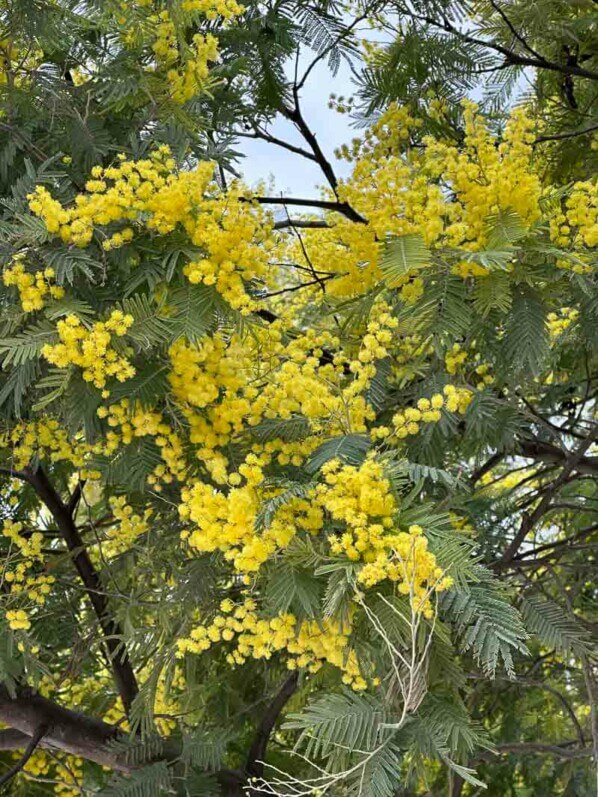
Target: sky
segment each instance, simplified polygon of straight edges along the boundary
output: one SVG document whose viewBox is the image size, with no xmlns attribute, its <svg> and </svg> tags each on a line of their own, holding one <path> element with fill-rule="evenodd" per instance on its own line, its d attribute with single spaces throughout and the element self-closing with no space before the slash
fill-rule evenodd
<svg viewBox="0 0 598 797">
<path fill-rule="evenodd" d="M 334 160 L 334 151 L 340 144 L 348 142 L 359 133 L 351 126 L 351 118 L 328 108 L 330 93 L 347 96 L 353 93 L 355 89 L 350 68 L 343 59 L 336 77 L 332 76 L 325 61 L 319 63 L 312 71 L 300 96 L 300 105 L 305 120 L 317 137 L 321 148 L 334 167 L 336 174 L 341 178 L 349 173 L 349 163 Z M 241 139 L 236 149 L 242 152 L 247 157 L 238 164 L 242 173 L 249 184 L 271 177 L 275 180 L 277 193 L 281 192 L 288 196 L 301 197 L 315 196 L 316 187 L 326 182 L 320 168 L 314 163 L 267 142 L 251 139 Z M 278 116 L 269 129 L 271 134 L 290 142 L 308 148 L 292 124 Z M 309 50 L 299 66 L 299 75 L 313 58 L 313 54 Z"/>
</svg>

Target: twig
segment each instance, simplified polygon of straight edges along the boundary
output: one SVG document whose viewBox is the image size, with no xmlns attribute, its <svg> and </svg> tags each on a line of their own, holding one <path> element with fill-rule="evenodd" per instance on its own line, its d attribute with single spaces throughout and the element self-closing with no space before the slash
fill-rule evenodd
<svg viewBox="0 0 598 797">
<path fill-rule="evenodd" d="M 370 3 L 366 12 L 356 17 L 351 24 L 347 26 L 343 32 L 336 38 L 334 42 L 317 54 L 305 71 L 302 77 L 296 85 L 297 92 L 301 90 L 305 84 L 313 68 L 346 38 L 352 33 L 354 28 L 362 21 L 372 16 L 374 8 Z"/>
<path fill-rule="evenodd" d="M 260 130 L 258 127 L 254 127 L 254 132 L 250 133 L 241 131 L 236 132 L 236 135 L 245 138 L 262 140 L 285 149 L 306 159 L 316 162 L 316 158 L 314 154 L 303 148 L 292 144 L 284 140 L 274 136 L 264 130 Z"/>
<path fill-rule="evenodd" d="M 513 35 L 528 52 L 539 60 L 544 60 L 542 55 L 539 54 L 535 49 L 530 46 L 522 35 L 518 32 L 505 12 L 500 7 L 498 3 L 494 0 L 490 0 L 491 5 L 501 17 L 506 24 Z"/>
<path fill-rule="evenodd" d="M 0 776 L 0 787 L 8 782 L 23 769 L 35 751 L 39 743 L 46 734 L 48 730 L 48 726 L 44 724 L 40 724 L 30 740 L 22 756 L 4 775 Z"/>
<path fill-rule="evenodd" d="M 316 285 L 323 287 L 323 283 L 340 275 L 335 274 L 322 277 L 318 277 L 313 280 L 293 286 L 285 288 L 265 294 L 262 298 L 268 298 L 282 294 L 295 292 L 304 288 Z"/>
<path fill-rule="evenodd" d="M 79 481 L 75 487 L 67 505 L 67 510 L 72 517 L 74 516 L 82 495 L 82 491 L 86 481 Z"/>
<path fill-rule="evenodd" d="M 427 15 L 418 15 L 403 7 L 403 11 L 413 18 L 457 36 L 462 41 L 491 49 L 501 54 L 513 65 L 526 66 L 557 72 L 566 75 L 570 75 L 587 78 L 593 80 L 598 80 L 598 73 L 578 66 L 574 64 L 562 64 L 549 60 L 544 57 L 539 58 L 523 56 L 496 42 L 490 41 L 470 35 L 456 27 L 444 16 L 442 22 Z"/>
<path fill-rule="evenodd" d="M 594 125 L 582 130 L 576 131 L 572 131 L 558 134 L 541 136 L 537 137 L 533 142 L 534 145 L 540 143 L 551 141 L 565 140 L 584 135 L 589 134 L 597 130 L 598 130 L 598 125 Z"/>
</svg>

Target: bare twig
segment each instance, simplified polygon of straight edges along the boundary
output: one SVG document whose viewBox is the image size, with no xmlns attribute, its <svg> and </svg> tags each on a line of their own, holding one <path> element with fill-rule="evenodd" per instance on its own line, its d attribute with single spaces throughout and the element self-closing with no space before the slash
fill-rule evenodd
<svg viewBox="0 0 598 797">
<path fill-rule="evenodd" d="M 327 229 L 331 226 L 324 219 L 316 219 L 312 220 L 308 219 L 294 219 L 288 218 L 288 219 L 276 222 L 273 229 L 278 230 L 292 228 L 321 229 Z"/>
<path fill-rule="evenodd" d="M 456 36 L 467 43 L 491 49 L 503 55 L 510 64 L 531 67 L 594 80 L 598 80 L 598 73 L 570 63 L 558 63 L 543 57 L 524 56 L 496 42 L 480 38 L 464 32 L 455 26 L 445 17 L 440 21 L 428 15 L 420 15 L 412 12 L 404 6 L 401 10 L 410 16 L 435 28 L 443 30 Z"/>
<path fill-rule="evenodd" d="M 0 776 L 0 787 L 8 782 L 23 769 L 35 751 L 48 729 L 47 724 L 40 724 L 30 739 L 21 757 L 4 775 Z"/>
<path fill-rule="evenodd" d="M 500 561 L 503 566 L 509 564 L 514 558 L 527 535 L 535 525 L 543 516 L 549 508 L 553 498 L 567 481 L 571 473 L 579 467 L 586 451 L 592 444 L 595 438 L 594 433 L 581 443 L 575 452 L 565 456 L 563 469 L 560 474 L 548 487 L 539 503 L 531 513 L 524 513 L 519 530 L 510 544 L 505 551 Z"/>
<path fill-rule="evenodd" d="M 535 139 L 533 143 L 534 145 L 540 143 L 552 141 L 566 140 L 580 136 L 589 134 L 597 130 L 598 130 L 598 125 L 594 125 L 578 131 L 571 131 L 563 133 L 557 134 L 540 136 Z"/>
</svg>

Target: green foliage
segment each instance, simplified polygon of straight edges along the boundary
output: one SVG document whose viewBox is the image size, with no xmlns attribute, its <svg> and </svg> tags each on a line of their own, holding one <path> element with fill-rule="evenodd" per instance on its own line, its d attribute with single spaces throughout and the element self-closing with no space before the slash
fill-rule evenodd
<svg viewBox="0 0 598 797">
<path fill-rule="evenodd" d="M 166 762 L 156 762 L 133 772 L 131 775 L 115 777 L 110 785 L 98 793 L 103 797 L 159 797 L 170 787 L 172 782 Z"/>
<path fill-rule="evenodd" d="M 388 287 L 393 287 L 413 269 L 417 270 L 430 264 L 431 255 L 420 234 L 409 234 L 389 239 L 386 243 L 380 267 L 384 275 L 385 281 Z"/>
<path fill-rule="evenodd" d="M 580 625 L 576 619 L 554 602 L 532 594 L 523 598 L 521 607 L 523 620 L 530 633 L 537 635 L 544 644 L 565 654 L 574 654 L 578 655 L 588 653 L 590 646 L 590 640 L 588 631 Z"/>
<path fill-rule="evenodd" d="M 328 756 L 336 749 L 341 748 L 350 751 L 371 752 L 380 744 L 380 728 L 388 720 L 388 716 L 377 699 L 368 695 L 345 691 L 339 694 L 326 695 L 310 701 L 302 712 L 289 714 L 284 727 L 290 730 L 296 730 L 300 732 L 298 743 L 304 745 L 308 756 Z"/>
<path fill-rule="evenodd" d="M 460 643 L 465 651 L 472 649 L 474 657 L 489 677 L 494 677 L 500 660 L 501 660 L 509 676 L 514 677 L 515 673 L 513 657 L 513 650 L 525 653 L 526 647 L 524 641 L 528 636 L 518 613 L 502 596 L 497 584 L 481 569 L 479 575 L 480 583 L 467 589 L 452 589 L 442 599 L 442 607 L 447 619 L 454 623 L 455 629 L 460 638 Z"/>
<path fill-rule="evenodd" d="M 357 465 L 361 463 L 371 446 L 371 440 L 365 435 L 353 434 L 330 439 L 324 443 L 313 453 L 305 467 L 307 472 L 314 475 L 325 463 L 333 459 L 338 459 L 343 462 L 350 465 Z"/>
</svg>

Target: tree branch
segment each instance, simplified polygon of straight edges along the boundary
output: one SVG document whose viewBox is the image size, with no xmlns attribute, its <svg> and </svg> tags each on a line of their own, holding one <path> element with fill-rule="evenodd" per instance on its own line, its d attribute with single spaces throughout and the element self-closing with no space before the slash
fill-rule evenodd
<svg viewBox="0 0 598 797">
<path fill-rule="evenodd" d="M 264 760 L 268 743 L 276 722 L 280 713 L 297 688 L 299 672 L 295 671 L 285 680 L 275 697 L 266 709 L 258 728 L 250 748 L 245 768 L 249 777 L 263 777 Z"/>
<path fill-rule="evenodd" d="M 527 535 L 549 508 L 552 500 L 559 490 L 567 481 L 571 473 L 578 468 L 584 458 L 585 452 L 592 444 L 596 435 L 592 434 L 578 447 L 576 452 L 568 455 L 563 452 L 564 458 L 564 465 L 560 474 L 548 487 L 541 500 L 531 514 L 525 512 L 519 530 L 510 544 L 505 551 L 498 565 L 503 566 L 511 563 Z"/>
<path fill-rule="evenodd" d="M 307 150 L 272 135 L 266 131 L 255 128 L 253 133 L 238 131 L 234 134 L 241 137 L 251 139 L 262 140 L 266 142 L 285 149 L 289 151 L 313 162 L 317 162 L 315 155 Z"/>
<path fill-rule="evenodd" d="M 126 762 L 125 757 L 114 752 L 110 747 L 110 743 L 121 737 L 120 731 L 113 726 L 75 711 L 63 707 L 37 694 L 32 690 L 24 688 L 18 689 L 16 695 L 12 698 L 5 686 L 0 685 L 0 720 L 11 727 L 11 731 L 4 731 L 5 739 L 11 742 L 23 741 L 24 736 L 33 738 L 40 726 L 46 726 L 47 730 L 42 741 L 42 747 L 49 747 L 90 760 L 118 771 L 129 771 L 133 768 Z M 18 731 L 22 738 L 15 736 Z"/>
<path fill-rule="evenodd" d="M 0 474 L 25 481 L 27 480 L 26 474 L 22 471 L 5 468 L 1 467 L 0 470 Z"/>
<path fill-rule="evenodd" d="M 41 740 L 48 731 L 48 726 L 44 724 L 40 724 L 37 729 L 31 737 L 22 756 L 4 775 L 0 776 L 0 786 L 8 782 L 23 769 L 37 748 Z"/>
<path fill-rule="evenodd" d="M 499 754 L 517 753 L 533 753 L 546 754 L 569 760 L 584 757 L 592 756 L 593 752 L 592 747 L 580 748 L 576 748 L 570 747 L 571 742 L 566 742 L 559 744 L 548 744 L 532 742 L 514 742 L 495 745 L 494 751 Z M 490 752 L 481 756 L 474 760 L 487 760 L 493 754 Z"/>
<path fill-rule="evenodd" d="M 274 204 L 304 207 L 315 207 L 339 213 L 351 220 L 358 223 L 367 224 L 367 220 L 359 214 L 346 202 L 311 199 L 284 197 L 254 197 L 240 198 L 240 201 L 252 202 L 254 201 L 263 205 Z"/>
<path fill-rule="evenodd" d="M 85 482 L 79 481 L 75 487 L 67 505 L 67 510 L 73 518 L 81 498 L 83 489 Z"/>
<path fill-rule="evenodd" d="M 105 642 L 116 685 L 126 713 L 129 714 L 133 700 L 138 692 L 137 681 L 123 639 L 123 632 L 118 623 L 110 614 L 107 598 L 103 591 L 100 578 L 92 563 L 71 513 L 50 482 L 42 467 L 38 465 L 37 470 L 25 469 L 27 480 L 52 515 L 61 534 L 67 545 L 74 564 L 85 587 L 87 595 L 92 605 L 105 637 Z"/>
<path fill-rule="evenodd" d="M 473 472 L 470 478 L 471 483 L 474 485 L 487 473 L 504 458 L 505 454 L 502 452 L 496 452 L 483 464 Z"/>
<path fill-rule="evenodd" d="M 531 55 L 540 60 L 544 60 L 542 55 L 529 45 L 525 39 L 515 28 L 510 19 L 495 0 L 490 0 L 490 2 L 495 11 L 499 14 L 515 38 Z"/>
<path fill-rule="evenodd" d="M 15 750 L 22 749 L 26 747 L 31 738 L 29 735 L 13 729 L 6 729 L 4 730 L 0 730 L 0 751 Z"/>
<path fill-rule="evenodd" d="M 514 567 L 530 567 L 539 566 L 550 561 L 556 556 L 563 556 L 568 550 L 576 551 L 575 543 L 598 531 L 598 523 L 580 530 L 576 533 L 562 540 L 544 544 L 537 547 L 532 551 L 517 555 L 513 559 L 510 564 Z M 537 558 L 538 553 L 549 551 L 552 552 L 540 558 Z"/>
<path fill-rule="evenodd" d="M 540 136 L 535 139 L 533 143 L 534 145 L 540 143 L 552 141 L 556 141 L 570 139 L 579 136 L 586 135 L 598 130 L 598 125 L 594 125 L 578 131 L 573 131 L 557 134 Z"/>
<path fill-rule="evenodd" d="M 578 66 L 574 64 L 560 64 L 542 57 L 530 57 L 521 55 L 506 47 L 496 42 L 488 41 L 466 33 L 453 25 L 445 16 L 441 22 L 431 16 L 414 14 L 404 7 L 403 11 L 413 18 L 450 33 L 461 39 L 462 41 L 491 49 L 501 54 L 513 65 L 526 66 L 557 72 L 561 74 L 587 78 L 593 80 L 598 80 L 598 73 Z"/>
<path fill-rule="evenodd" d="M 333 50 L 346 38 L 351 35 L 355 27 L 369 16 L 373 14 L 376 6 L 369 3 L 367 12 L 357 16 L 331 44 L 318 53 L 309 65 L 301 78 L 296 85 L 297 91 L 301 90 L 305 84 L 310 74 L 319 61 L 325 58 Z"/>
<path fill-rule="evenodd" d="M 570 455 L 558 447 L 540 440 L 532 439 L 524 439 L 519 441 L 519 452 L 521 456 L 533 459 L 560 464 L 564 463 L 568 460 Z M 581 473 L 594 474 L 598 474 L 598 457 L 588 457 L 582 456 L 576 461 L 574 469 Z"/>
<path fill-rule="evenodd" d="M 294 219 L 289 219 L 279 221 L 274 224 L 274 229 L 277 230 L 292 228 L 321 229 L 329 229 L 331 225 L 330 225 L 324 220 L 315 219 L 315 220 Z"/>
</svg>

